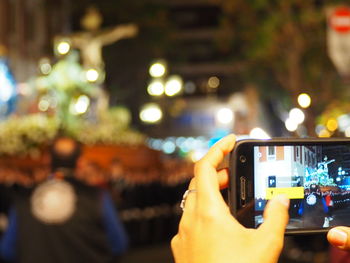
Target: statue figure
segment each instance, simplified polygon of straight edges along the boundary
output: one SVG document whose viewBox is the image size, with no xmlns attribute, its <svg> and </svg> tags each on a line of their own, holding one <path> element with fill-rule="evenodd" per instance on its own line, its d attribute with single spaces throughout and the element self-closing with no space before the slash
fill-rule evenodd
<svg viewBox="0 0 350 263">
<path fill-rule="evenodd" d="M 136 36 L 138 32 L 138 27 L 133 24 L 122 24 L 110 29 L 100 29 L 102 21 L 102 16 L 96 7 L 89 7 L 85 16 L 82 18 L 81 23 L 82 26 L 86 31 L 71 34 L 67 37 L 70 39 L 72 47 L 80 50 L 81 52 L 82 62 L 85 69 L 95 69 L 99 70 L 103 69 L 104 65 L 102 57 L 102 47 L 113 43 L 125 38 L 130 38 Z"/>
</svg>

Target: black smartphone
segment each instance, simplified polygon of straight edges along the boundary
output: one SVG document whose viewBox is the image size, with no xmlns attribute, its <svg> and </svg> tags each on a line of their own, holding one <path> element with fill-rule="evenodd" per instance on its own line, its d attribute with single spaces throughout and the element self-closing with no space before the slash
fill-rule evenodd
<svg viewBox="0 0 350 263">
<path fill-rule="evenodd" d="M 237 218 L 240 223 L 249 228 L 256 228 L 263 223 L 263 211 L 269 199 L 278 194 L 285 194 L 290 198 L 289 221 L 286 230 L 286 234 L 299 233 L 311 233 L 326 232 L 329 228 L 339 225 L 350 226 L 350 139 L 270 139 L 268 140 L 246 140 L 238 141 L 230 156 L 230 170 L 229 203 L 232 214 Z"/>
</svg>

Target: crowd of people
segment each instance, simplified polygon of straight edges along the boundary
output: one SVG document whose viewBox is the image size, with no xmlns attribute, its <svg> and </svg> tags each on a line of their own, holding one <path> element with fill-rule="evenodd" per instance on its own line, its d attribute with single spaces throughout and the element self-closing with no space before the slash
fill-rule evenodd
<svg viewBox="0 0 350 263">
<path fill-rule="evenodd" d="M 83 206 L 78 206 L 74 208 L 86 209 L 88 198 L 90 203 L 102 208 L 102 216 L 104 227 L 110 233 L 114 233 L 109 242 L 104 242 L 101 238 L 96 245 L 110 244 L 106 247 L 117 243 L 123 249 L 114 248 L 118 255 L 125 251 L 127 243 L 129 247 L 168 241 L 176 233 L 178 221 L 181 213 L 178 203 L 184 190 L 187 186 L 188 179 L 184 177 L 176 183 L 166 180 L 160 180 L 159 171 L 148 170 L 146 173 L 126 171 L 119 159 L 113 159 L 108 171 L 104 169 L 97 163 L 79 159 L 80 153 L 75 152 L 77 147 L 81 150 L 81 145 L 70 139 L 64 137 L 55 141 L 53 145 L 63 143 L 63 158 L 52 147 L 51 152 L 51 166 L 32 169 L 2 165 L 0 169 L 0 228 L 1 232 L 0 255 L 7 260 L 18 259 L 19 254 L 23 254 L 23 250 L 8 249 L 14 244 L 11 240 L 19 235 L 13 233 L 23 225 L 27 226 L 40 232 L 40 227 L 47 229 L 53 228 L 52 232 L 58 231 L 51 222 L 36 222 L 36 217 L 28 217 L 28 214 L 34 215 L 43 210 L 50 214 L 56 214 L 53 208 L 45 208 L 45 202 L 54 202 L 55 196 L 48 198 L 49 201 L 41 200 L 46 185 L 61 180 L 70 184 L 73 188 L 74 195 L 69 199 L 69 187 L 61 187 L 66 195 L 65 204 L 69 201 L 82 202 Z M 67 221 L 69 226 L 74 229 L 72 221 L 84 227 L 84 218 L 89 215 L 96 219 L 96 210 L 87 209 L 87 211 L 74 212 L 73 216 L 80 213 L 80 218 L 73 217 Z M 91 220 L 89 225 L 85 228 L 86 234 L 96 236 L 97 228 Z M 46 262 L 64 262 L 51 259 L 47 255 Z M 21 221 L 21 226 L 12 227 L 15 221 Z M 64 147 L 73 148 L 73 152 L 66 153 Z M 75 232 L 78 237 L 70 236 L 74 241 L 83 233 Z M 30 208 L 34 203 L 39 205 L 39 209 Z M 22 258 L 20 262 L 30 262 L 32 261 Z M 80 260 L 74 258 L 75 262 L 89 262 Z M 60 228 L 66 227 L 66 223 L 60 224 Z M 172 168 L 175 163 L 171 162 L 168 167 Z M 25 238 L 21 238 L 22 249 Z M 19 248 L 18 239 L 14 247 Z M 59 241 L 57 246 L 65 247 Z M 20 210 L 14 215 L 13 210 Z M 25 215 L 26 220 L 19 220 Z M 44 236 L 42 241 L 50 238 Z M 101 197 L 103 201 L 95 201 Z M 118 236 L 123 237 L 117 242 Z M 23 207 L 29 208 L 24 211 Z M 47 215 L 42 217 L 48 219 Z M 36 258 L 34 253 L 32 259 Z M 63 209 L 59 207 L 59 211 Z"/>
</svg>

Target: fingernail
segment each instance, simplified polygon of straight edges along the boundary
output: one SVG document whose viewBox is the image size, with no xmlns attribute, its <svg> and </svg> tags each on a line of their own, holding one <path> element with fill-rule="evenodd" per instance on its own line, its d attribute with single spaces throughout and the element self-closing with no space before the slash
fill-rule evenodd
<svg viewBox="0 0 350 263">
<path fill-rule="evenodd" d="M 336 229 L 331 229 L 329 232 L 330 238 L 331 236 L 332 242 L 333 244 L 340 247 L 345 245 L 347 240 L 347 236 L 346 232 L 343 231 L 335 228 Z"/>
<path fill-rule="evenodd" d="M 284 194 L 281 194 L 277 195 L 275 198 L 274 196 L 274 200 L 278 201 L 280 203 L 286 207 L 288 208 L 289 206 L 290 201 L 288 197 Z"/>
</svg>

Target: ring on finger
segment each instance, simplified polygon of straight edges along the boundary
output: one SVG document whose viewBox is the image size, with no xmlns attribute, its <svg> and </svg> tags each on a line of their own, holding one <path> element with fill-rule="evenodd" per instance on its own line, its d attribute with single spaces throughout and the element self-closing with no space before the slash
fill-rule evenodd
<svg viewBox="0 0 350 263">
<path fill-rule="evenodd" d="M 183 197 L 180 204 L 180 208 L 184 211 L 185 210 L 185 206 L 186 200 L 189 194 L 191 193 L 195 193 L 196 191 L 196 189 L 188 189 L 188 191 L 187 189 L 183 195 Z"/>
</svg>

